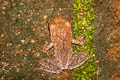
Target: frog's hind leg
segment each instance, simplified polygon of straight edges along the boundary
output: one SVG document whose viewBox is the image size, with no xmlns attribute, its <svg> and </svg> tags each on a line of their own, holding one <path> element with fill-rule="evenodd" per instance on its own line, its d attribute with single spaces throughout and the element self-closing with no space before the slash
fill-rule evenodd
<svg viewBox="0 0 120 80">
<path fill-rule="evenodd" d="M 62 70 L 58 65 L 57 61 L 55 60 L 50 59 L 46 58 L 47 59 L 43 59 L 39 61 L 40 68 L 37 68 L 43 70 L 44 70 L 48 72 L 55 73 L 60 73 Z"/>
<path fill-rule="evenodd" d="M 68 68 L 69 69 L 71 70 L 72 69 L 80 66 L 85 62 L 88 60 L 88 54 L 84 52 L 79 52 L 78 54 L 74 54 L 71 58 L 69 63 Z"/>
</svg>

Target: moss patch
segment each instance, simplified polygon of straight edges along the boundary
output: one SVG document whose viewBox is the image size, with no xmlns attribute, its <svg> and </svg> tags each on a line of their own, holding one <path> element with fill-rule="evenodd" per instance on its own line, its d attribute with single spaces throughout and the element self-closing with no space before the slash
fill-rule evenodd
<svg viewBox="0 0 120 80">
<path fill-rule="evenodd" d="M 73 75 L 74 79 L 77 80 L 93 80 L 98 73 L 96 71 L 97 64 L 95 62 L 95 52 L 96 54 L 95 46 L 93 44 L 93 36 L 92 36 L 94 32 L 95 28 L 96 27 L 92 26 L 92 22 L 95 18 L 93 6 L 94 0 L 75 0 L 73 7 L 74 13 L 73 22 L 74 28 L 73 32 L 75 36 L 76 39 L 80 40 L 80 35 L 81 35 L 85 36 L 87 41 L 86 42 L 84 46 L 75 46 L 75 50 L 74 48 L 75 53 L 76 53 L 80 51 L 87 51 L 85 52 L 90 53 L 89 59 L 90 58 L 87 63 L 87 64 L 81 66 L 75 69 L 74 68 Z"/>
</svg>

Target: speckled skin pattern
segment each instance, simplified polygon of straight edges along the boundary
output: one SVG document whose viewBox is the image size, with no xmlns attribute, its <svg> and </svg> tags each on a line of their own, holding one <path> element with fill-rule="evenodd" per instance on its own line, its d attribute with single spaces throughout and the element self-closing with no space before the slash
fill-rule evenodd
<svg viewBox="0 0 120 80">
<path fill-rule="evenodd" d="M 54 18 L 50 20 L 49 24 L 51 37 L 51 41 L 52 41 L 44 50 L 45 52 L 51 48 L 53 45 L 54 49 L 55 55 L 54 53 L 55 58 L 54 59 L 50 59 L 46 58 L 39 61 L 40 67 L 40 69 L 44 70 L 48 72 L 55 73 L 59 73 L 64 69 L 68 69 L 70 70 L 77 67 L 81 65 L 86 61 L 88 60 L 88 54 L 84 52 L 80 52 L 76 54 L 73 54 L 72 49 L 71 43 L 77 44 L 79 45 L 83 45 L 85 43 L 85 39 L 84 37 L 81 41 L 75 40 L 72 38 L 71 24 L 70 20 L 67 19 L 59 16 L 58 16 L 54 17 Z"/>
</svg>

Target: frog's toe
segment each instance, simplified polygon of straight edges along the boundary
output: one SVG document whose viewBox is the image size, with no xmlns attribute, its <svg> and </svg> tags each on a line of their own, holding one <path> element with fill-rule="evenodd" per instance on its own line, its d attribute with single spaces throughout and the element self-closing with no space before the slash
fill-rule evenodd
<svg viewBox="0 0 120 80">
<path fill-rule="evenodd" d="M 68 66 L 68 69 L 72 69 L 80 66 L 85 62 L 88 60 L 88 54 L 84 52 L 80 52 L 77 54 L 73 55 L 71 59 L 70 58 L 70 62 Z"/>
<path fill-rule="evenodd" d="M 54 60 L 47 59 L 43 59 L 39 61 L 40 67 L 39 69 L 45 70 L 45 71 L 53 73 L 60 73 L 62 70 L 58 65 L 56 61 Z"/>
</svg>

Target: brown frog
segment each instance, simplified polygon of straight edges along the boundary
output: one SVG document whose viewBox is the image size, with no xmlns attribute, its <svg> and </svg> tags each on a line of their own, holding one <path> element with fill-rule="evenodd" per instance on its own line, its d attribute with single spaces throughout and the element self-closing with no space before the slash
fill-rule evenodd
<svg viewBox="0 0 120 80">
<path fill-rule="evenodd" d="M 50 59 L 46 58 L 39 61 L 40 67 L 40 69 L 44 70 L 48 72 L 55 73 L 59 73 L 64 69 L 68 69 L 70 70 L 77 67 L 81 65 L 86 61 L 88 60 L 88 54 L 84 52 L 80 52 L 76 54 L 73 54 L 71 44 L 72 43 L 80 45 L 83 45 L 85 42 L 85 38 L 84 38 L 80 41 L 76 40 L 72 38 L 71 25 L 70 19 L 69 21 L 68 19 L 58 16 L 57 16 L 53 18 L 49 23 L 51 38 L 52 42 L 46 47 L 44 51 L 46 52 L 48 50 L 52 47 L 54 46 L 55 57 L 54 59 Z"/>
</svg>

